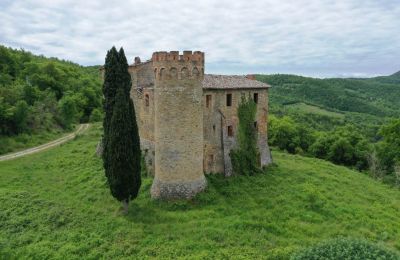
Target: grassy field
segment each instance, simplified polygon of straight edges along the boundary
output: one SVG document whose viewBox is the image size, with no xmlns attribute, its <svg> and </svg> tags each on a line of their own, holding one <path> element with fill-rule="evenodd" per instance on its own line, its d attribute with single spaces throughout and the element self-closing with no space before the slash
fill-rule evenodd
<svg viewBox="0 0 400 260">
<path fill-rule="evenodd" d="M 66 259 L 129 258 L 190 258 L 213 259 L 230 258 L 285 259 L 298 249 L 331 238 L 341 236 L 360 238 L 382 244 L 395 250 L 400 251 L 400 191 L 375 181 L 367 176 L 324 161 L 277 152 L 273 153 L 276 166 L 270 168 L 266 173 L 251 177 L 238 177 L 227 179 L 220 176 L 208 176 L 208 190 L 190 202 L 169 202 L 151 201 L 149 194 L 151 179 L 145 178 L 139 197 L 130 206 L 130 213 L 126 217 L 119 212 L 120 204 L 112 198 L 106 185 L 101 160 L 95 156 L 95 148 L 100 136 L 99 124 L 94 126 L 73 141 L 51 150 L 15 160 L 0 163 L 0 258 L 20 257 L 41 259 L 52 258 Z"/>
<path fill-rule="evenodd" d="M 14 136 L 0 136 L 0 155 L 6 154 L 8 153 L 15 152 L 40 145 L 54 140 L 68 134 L 68 133 L 73 132 L 75 128 L 71 130 L 64 130 L 60 128 L 56 128 L 51 131 L 44 131 L 39 133 L 31 134 L 26 134 L 26 133 Z"/>
<path fill-rule="evenodd" d="M 295 109 L 294 110 L 306 113 L 315 114 L 325 116 L 333 117 L 342 119 L 346 116 L 343 114 L 331 111 L 326 110 L 322 108 L 304 103 L 300 102 L 300 103 L 291 104 L 289 105 L 285 105 L 285 108 L 291 109 Z"/>
</svg>

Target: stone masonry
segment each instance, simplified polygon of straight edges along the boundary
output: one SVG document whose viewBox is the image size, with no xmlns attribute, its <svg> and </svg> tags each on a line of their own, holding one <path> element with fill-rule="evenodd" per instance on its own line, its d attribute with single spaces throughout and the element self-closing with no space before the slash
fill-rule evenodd
<svg viewBox="0 0 400 260">
<path fill-rule="evenodd" d="M 236 135 L 238 123 L 237 109 L 242 96 L 253 98 L 257 104 L 257 113 L 254 125 L 258 132 L 258 145 L 260 153 L 260 165 L 265 166 L 272 162 L 267 140 L 268 94 L 269 85 L 256 81 L 254 75 L 244 76 L 210 75 L 204 74 L 204 53 L 197 51 L 184 51 L 182 55 L 177 51 L 170 52 L 155 52 L 150 60 L 143 62 L 137 56 L 129 69 L 132 79 L 131 97 L 134 103 L 141 141 L 141 147 L 144 154 L 147 167 L 154 178 L 151 193 L 153 198 L 173 199 L 186 198 L 191 198 L 206 187 L 206 180 L 204 174 L 222 173 L 228 176 L 232 175 L 232 167 L 229 155 L 231 150 L 236 147 Z"/>
</svg>

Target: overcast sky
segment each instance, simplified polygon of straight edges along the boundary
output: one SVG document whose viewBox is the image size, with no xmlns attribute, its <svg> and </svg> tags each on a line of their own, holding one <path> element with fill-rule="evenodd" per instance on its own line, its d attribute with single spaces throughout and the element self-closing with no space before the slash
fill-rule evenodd
<svg viewBox="0 0 400 260">
<path fill-rule="evenodd" d="M 0 0 L 0 44 L 17 48 L 23 48 L 37 54 L 56 57 L 73 61 L 83 65 L 103 64 L 106 52 L 111 46 L 124 47 L 129 62 L 133 62 L 134 56 L 139 56 L 144 60 L 150 57 L 153 51 L 166 50 L 200 50 L 206 52 L 206 72 L 226 74 L 267 73 L 291 73 L 321 77 L 336 76 L 368 76 L 392 74 L 400 69 L 400 0 L 261 0 L 257 1 L 247 0 L 167 0 L 163 1 L 149 0 L 114 1 L 110 0 Z"/>
</svg>

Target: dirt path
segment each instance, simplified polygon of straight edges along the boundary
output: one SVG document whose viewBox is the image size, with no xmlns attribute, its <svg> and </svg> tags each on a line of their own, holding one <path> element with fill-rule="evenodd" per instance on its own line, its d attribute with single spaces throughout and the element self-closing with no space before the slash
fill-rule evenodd
<svg viewBox="0 0 400 260">
<path fill-rule="evenodd" d="M 13 159 L 27 155 L 39 152 L 49 148 L 57 146 L 70 140 L 74 138 L 76 135 L 85 131 L 89 128 L 89 124 L 81 124 L 78 129 L 74 132 L 65 136 L 42 145 L 17 152 L 0 156 L 0 161 L 10 160 Z"/>
</svg>

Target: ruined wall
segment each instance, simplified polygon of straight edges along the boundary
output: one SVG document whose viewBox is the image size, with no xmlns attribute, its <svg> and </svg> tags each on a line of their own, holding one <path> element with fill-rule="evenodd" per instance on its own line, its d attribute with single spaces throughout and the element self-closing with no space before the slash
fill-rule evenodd
<svg viewBox="0 0 400 260">
<path fill-rule="evenodd" d="M 158 52 L 153 54 L 152 58 L 155 77 L 155 130 L 154 134 L 155 140 L 155 176 L 151 190 L 152 198 L 190 198 L 205 188 L 206 182 L 203 172 L 203 137 L 202 92 L 202 82 L 204 74 L 204 53 L 198 52 L 185 51 L 182 56 L 177 52 Z"/>
<path fill-rule="evenodd" d="M 229 153 L 237 144 L 236 139 L 238 128 L 238 122 L 237 109 L 243 95 L 253 98 L 256 92 L 258 95 L 258 99 L 256 119 L 258 132 L 258 146 L 261 154 L 260 161 L 262 166 L 267 165 L 270 161 L 270 154 L 267 142 L 267 126 L 268 104 L 268 89 L 227 89 L 220 90 L 206 89 L 203 94 L 203 119 L 204 125 L 203 129 L 204 137 L 204 169 L 206 173 L 217 173 L 224 172 L 226 176 L 232 175 L 232 167 Z M 227 106 L 227 94 L 232 94 L 232 99 L 231 106 Z M 228 131 L 228 126 L 232 126 L 233 136 L 229 136 Z M 207 95 L 211 95 L 211 103 L 207 105 Z"/>
</svg>

